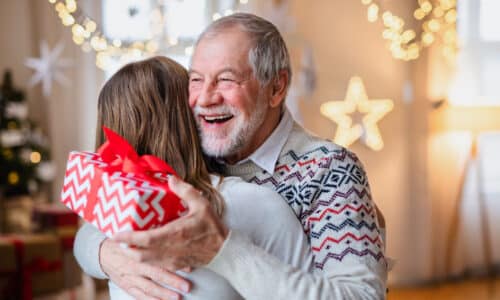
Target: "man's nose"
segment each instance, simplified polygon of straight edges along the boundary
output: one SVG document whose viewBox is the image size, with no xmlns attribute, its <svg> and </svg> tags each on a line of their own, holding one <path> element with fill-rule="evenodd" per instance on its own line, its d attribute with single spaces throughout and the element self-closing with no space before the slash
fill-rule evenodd
<svg viewBox="0 0 500 300">
<path fill-rule="evenodd" d="M 209 83 L 205 83 L 198 96 L 197 103 L 198 105 L 208 107 L 208 106 L 212 106 L 220 104 L 224 101 L 222 96 L 213 84 Z"/>
</svg>

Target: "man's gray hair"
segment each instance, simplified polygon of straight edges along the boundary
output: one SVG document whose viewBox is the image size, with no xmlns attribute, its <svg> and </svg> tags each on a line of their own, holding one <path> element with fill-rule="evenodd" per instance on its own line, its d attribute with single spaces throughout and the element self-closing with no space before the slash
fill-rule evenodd
<svg viewBox="0 0 500 300">
<path fill-rule="evenodd" d="M 207 37 L 215 36 L 227 29 L 239 26 L 242 30 L 248 34 L 252 42 L 252 46 L 248 53 L 249 63 L 255 76 L 262 86 L 269 84 L 274 79 L 278 78 L 280 71 L 285 70 L 288 75 L 287 90 L 290 84 L 292 74 L 289 53 L 285 43 L 281 35 L 275 25 L 268 21 L 255 15 L 247 13 L 236 13 L 221 18 L 210 24 L 199 37 L 196 44 Z"/>
</svg>

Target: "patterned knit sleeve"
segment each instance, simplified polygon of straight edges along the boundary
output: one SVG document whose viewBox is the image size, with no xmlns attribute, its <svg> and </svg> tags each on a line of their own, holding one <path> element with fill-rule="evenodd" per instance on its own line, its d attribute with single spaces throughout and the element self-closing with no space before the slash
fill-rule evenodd
<svg viewBox="0 0 500 300">
<path fill-rule="evenodd" d="M 351 280 L 356 278 L 348 270 L 363 268 L 367 273 L 379 278 L 385 286 L 387 274 L 387 268 L 384 253 L 384 245 L 377 219 L 377 211 L 371 196 L 367 175 L 359 159 L 352 153 L 344 149 L 338 149 L 316 159 L 316 164 L 308 171 L 312 178 L 300 185 L 299 190 L 309 192 L 304 195 L 300 215 L 300 219 L 304 227 L 305 232 L 309 236 L 314 259 L 314 266 L 317 271 L 330 277 L 342 276 Z"/>
</svg>

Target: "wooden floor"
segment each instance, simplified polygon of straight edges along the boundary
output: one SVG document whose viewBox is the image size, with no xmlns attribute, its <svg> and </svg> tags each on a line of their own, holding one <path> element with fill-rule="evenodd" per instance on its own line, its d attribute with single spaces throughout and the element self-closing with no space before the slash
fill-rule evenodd
<svg viewBox="0 0 500 300">
<path fill-rule="evenodd" d="M 441 300 L 445 299 L 454 300 L 500 300 L 500 277 L 494 280 L 479 279 L 448 283 L 436 285 L 424 286 L 416 288 L 390 289 L 387 299 L 390 300 Z"/>
<path fill-rule="evenodd" d="M 387 299 L 390 300 L 500 300 L 500 277 L 496 278 L 498 279 L 489 281 L 484 279 L 468 280 L 450 283 L 412 288 L 390 288 Z M 96 293 L 93 289 L 94 287 L 89 278 L 85 276 L 83 286 L 79 288 L 72 294 L 67 292 L 61 294 L 35 298 L 35 300 L 64 300 L 68 299 L 85 300 L 108 300 L 109 296 L 106 288 Z"/>
</svg>

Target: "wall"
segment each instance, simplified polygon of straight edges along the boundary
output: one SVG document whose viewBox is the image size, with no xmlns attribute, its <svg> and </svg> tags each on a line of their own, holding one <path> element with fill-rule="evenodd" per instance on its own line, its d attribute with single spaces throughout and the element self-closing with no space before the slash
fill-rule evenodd
<svg viewBox="0 0 500 300">
<path fill-rule="evenodd" d="M 373 197 L 385 214 L 388 235 L 387 254 L 398 260 L 397 266 L 390 274 L 390 282 L 394 284 L 413 282 L 418 275 L 417 269 L 421 262 L 417 259 L 419 248 L 415 246 L 411 232 L 416 220 L 412 211 L 413 198 L 409 196 L 411 179 L 409 145 L 412 136 L 408 134 L 412 104 L 403 102 L 403 85 L 413 80 L 413 64 L 394 60 L 386 48 L 382 35 L 383 25 L 379 22 L 373 24 L 368 22 L 366 16 L 366 7 L 359 1 L 344 1 L 318 0 L 313 2 L 296 0 L 290 9 L 296 20 L 296 28 L 299 34 L 313 46 L 318 74 L 318 87 L 312 98 L 301 103 L 306 128 L 323 137 L 332 139 L 336 128 L 335 124 L 319 114 L 319 107 L 323 102 L 344 99 L 349 78 L 357 74 L 363 78 L 368 96 L 372 99 L 389 98 L 394 100 L 395 106 L 393 111 L 380 121 L 379 125 L 385 144 L 384 150 L 377 152 L 373 151 L 358 142 L 350 148 L 358 155 L 365 165 L 369 176 Z M 404 16 L 406 20 L 413 10 L 413 1 L 392 1 L 387 5 L 394 13 Z"/>
<path fill-rule="evenodd" d="M 0 25 L 2 29 L 0 33 L 0 72 L 7 68 L 12 69 L 16 86 L 28 91 L 27 96 L 30 117 L 43 128 L 51 143 L 51 154 L 56 167 L 56 176 L 52 189 L 49 193 L 51 200 L 58 201 L 68 153 L 72 150 L 92 150 L 94 146 L 97 94 L 99 88 L 102 81 L 102 73 L 96 69 L 94 62 L 94 54 L 82 52 L 71 40 L 70 29 L 62 26 L 56 13 L 51 4 L 46 1 L 32 0 L 18 0 L 14 1 L 0 1 Z M 23 64 L 27 57 L 40 57 L 40 44 L 42 40 L 47 41 L 50 49 L 54 48 L 58 42 L 62 42 L 65 46 L 62 57 L 73 60 L 73 65 L 64 72 L 70 82 L 69 86 L 62 86 L 56 83 L 53 86 L 52 92 L 47 98 L 42 95 L 40 85 L 31 88 L 27 87 L 27 82 L 34 72 Z M 88 13 L 92 13 L 98 8 L 99 2 L 80 1 Z"/>
</svg>

